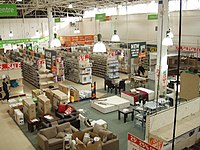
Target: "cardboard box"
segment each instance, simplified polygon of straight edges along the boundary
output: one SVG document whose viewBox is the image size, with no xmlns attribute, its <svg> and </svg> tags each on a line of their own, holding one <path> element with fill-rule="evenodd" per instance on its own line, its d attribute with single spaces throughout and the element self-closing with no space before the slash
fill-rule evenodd
<svg viewBox="0 0 200 150">
<path fill-rule="evenodd" d="M 44 93 L 41 89 L 34 89 L 36 90 L 32 90 L 32 96 L 33 98 L 38 96 L 39 95 L 40 95 Z"/>
<path fill-rule="evenodd" d="M 52 90 L 53 96 L 54 97 L 58 99 L 59 100 L 67 100 L 68 99 L 68 95 L 64 93 L 59 90 Z"/>
<path fill-rule="evenodd" d="M 80 99 L 79 91 L 75 88 L 74 87 L 70 87 L 70 98 L 71 96 L 74 97 L 74 101 L 79 101 Z"/>
<path fill-rule="evenodd" d="M 94 144 L 88 144 L 86 148 L 80 148 L 77 150 L 102 150 L 102 142 L 101 141 L 97 141 L 99 142 L 95 142 Z M 78 132 L 74 132 L 72 136 L 72 140 L 73 138 L 75 141 L 76 137 L 80 140 L 83 141 L 84 132 L 80 131 L 76 131 Z"/>
<path fill-rule="evenodd" d="M 51 89 L 46 89 L 45 91 L 45 95 L 46 95 L 48 99 L 50 99 L 51 106 L 53 103 L 53 94 Z"/>
<path fill-rule="evenodd" d="M 23 108 L 24 115 L 26 119 L 31 120 L 36 118 L 36 106 L 32 99 L 30 98 L 26 98 L 28 99 L 24 99 L 23 102 L 24 107 Z"/>
<path fill-rule="evenodd" d="M 50 113 L 51 105 L 50 100 L 44 95 L 40 95 L 36 98 L 38 98 L 38 113 L 43 115 L 49 113 Z"/>
<path fill-rule="evenodd" d="M 58 89 L 64 93 L 68 95 L 69 89 L 67 86 L 61 83 L 59 84 L 58 85 Z"/>
</svg>

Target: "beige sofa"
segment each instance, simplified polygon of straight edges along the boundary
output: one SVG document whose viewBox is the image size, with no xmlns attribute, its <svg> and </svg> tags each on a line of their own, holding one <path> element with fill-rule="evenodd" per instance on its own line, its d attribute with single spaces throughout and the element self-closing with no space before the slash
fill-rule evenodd
<svg viewBox="0 0 200 150">
<path fill-rule="evenodd" d="M 79 130 L 75 128 L 68 122 L 63 124 L 51 127 L 40 130 L 37 135 L 37 139 L 39 147 L 43 150 L 53 150 L 62 149 L 63 147 L 63 140 L 65 133 L 73 133 L 78 131 Z"/>
<path fill-rule="evenodd" d="M 115 134 L 108 130 L 97 124 L 95 124 L 94 127 L 90 127 L 82 130 L 82 132 L 87 133 L 88 133 L 93 136 L 99 136 L 101 138 L 102 144 L 102 150 L 119 150 L 119 140 Z"/>
</svg>

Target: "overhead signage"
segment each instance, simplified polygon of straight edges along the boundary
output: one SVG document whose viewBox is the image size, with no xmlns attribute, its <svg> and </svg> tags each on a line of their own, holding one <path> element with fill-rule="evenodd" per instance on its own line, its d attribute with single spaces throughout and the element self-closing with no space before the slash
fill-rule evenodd
<svg viewBox="0 0 200 150">
<path fill-rule="evenodd" d="M 149 143 L 156 148 L 159 148 L 157 149 L 162 150 L 163 146 L 163 141 L 160 140 L 155 138 L 151 137 Z"/>
<path fill-rule="evenodd" d="M 149 14 L 148 16 L 148 20 L 157 20 L 158 18 L 158 14 Z"/>
<path fill-rule="evenodd" d="M 17 8 L 16 4 L 0 4 L 0 17 L 16 17 L 17 15 Z"/>
<path fill-rule="evenodd" d="M 146 57 L 146 42 L 139 42 L 137 43 L 131 43 L 130 46 L 130 54 L 131 52 L 130 57 L 132 58 L 136 58 L 141 57 L 139 58 Z"/>
<path fill-rule="evenodd" d="M 155 148 L 151 145 L 142 140 L 135 136 L 129 133 L 128 134 L 128 149 L 126 150 L 157 150 L 159 149 Z"/>
<path fill-rule="evenodd" d="M 104 21 L 106 20 L 106 13 L 101 13 L 103 14 L 96 14 L 95 16 L 95 20 Z"/>
<path fill-rule="evenodd" d="M 14 63 L 0 64 L 0 71 L 10 70 L 19 69 L 21 68 L 21 63 L 20 62 L 16 62 Z"/>
<path fill-rule="evenodd" d="M 54 21 L 56 23 L 60 23 L 61 22 L 61 18 L 55 18 Z"/>
<path fill-rule="evenodd" d="M 50 50 L 45 50 L 45 54 L 46 68 L 51 70 L 53 65 L 54 67 L 56 63 L 56 51 Z"/>
<path fill-rule="evenodd" d="M 147 44 L 147 51 L 151 53 L 157 52 L 157 45 L 153 44 Z"/>
<path fill-rule="evenodd" d="M 200 48 L 191 47 L 187 46 L 181 46 L 180 49 L 182 51 L 195 52 L 200 52 Z M 179 50 L 179 46 L 176 46 L 176 50 Z"/>
</svg>

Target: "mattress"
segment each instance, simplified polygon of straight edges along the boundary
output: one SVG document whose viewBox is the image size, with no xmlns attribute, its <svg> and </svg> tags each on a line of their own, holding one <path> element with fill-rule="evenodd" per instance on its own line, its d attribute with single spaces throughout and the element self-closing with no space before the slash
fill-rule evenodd
<svg viewBox="0 0 200 150">
<path fill-rule="evenodd" d="M 148 93 L 148 100 L 154 100 L 154 91 L 152 90 L 141 87 L 137 88 L 136 89 L 136 90 L 140 90 L 145 92 Z"/>
<path fill-rule="evenodd" d="M 91 103 L 91 107 L 103 113 L 107 113 L 115 111 L 119 109 L 121 109 L 126 108 L 130 106 L 130 101 L 127 100 L 118 96 L 112 96 L 110 97 L 105 98 L 101 99 L 100 99 L 97 101 L 92 101 Z"/>
</svg>

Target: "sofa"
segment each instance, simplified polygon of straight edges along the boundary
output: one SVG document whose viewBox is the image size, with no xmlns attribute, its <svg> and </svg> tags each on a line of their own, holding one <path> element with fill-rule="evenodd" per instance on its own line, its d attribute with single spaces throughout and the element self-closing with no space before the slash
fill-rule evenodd
<svg viewBox="0 0 200 150">
<path fill-rule="evenodd" d="M 82 132 L 87 133 L 88 133 L 92 136 L 90 137 L 94 137 L 97 136 L 101 138 L 102 144 L 102 150 L 119 150 L 119 140 L 115 134 L 108 130 L 104 128 L 104 127 L 97 124 L 95 124 L 94 127 L 91 127 L 83 129 Z"/>
<path fill-rule="evenodd" d="M 63 139 L 66 133 L 73 133 L 78 131 L 79 130 L 74 127 L 68 122 L 60 125 L 55 126 L 43 129 L 40 130 L 37 135 L 37 140 L 39 147 L 43 150 L 53 150 L 62 149 L 63 147 Z"/>
<path fill-rule="evenodd" d="M 61 104 L 57 107 L 55 109 L 55 116 L 61 119 L 59 121 L 58 119 L 58 124 L 61 124 L 65 122 L 70 122 L 75 128 L 80 129 L 80 126 L 79 113 L 75 108 L 67 104 Z M 65 112 L 68 108 L 69 106 L 72 109 L 71 112 L 70 111 L 67 115 Z M 60 109 L 59 111 L 59 106 L 65 107 L 62 111 Z"/>
</svg>

